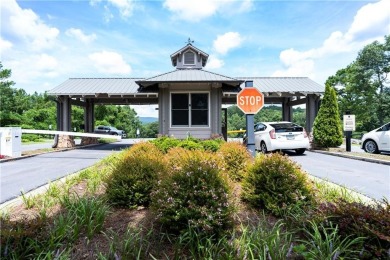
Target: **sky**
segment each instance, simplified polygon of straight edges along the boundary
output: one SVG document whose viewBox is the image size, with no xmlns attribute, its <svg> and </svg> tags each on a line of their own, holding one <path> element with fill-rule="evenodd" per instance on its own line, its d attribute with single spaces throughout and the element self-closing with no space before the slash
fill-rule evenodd
<svg viewBox="0 0 390 260">
<path fill-rule="evenodd" d="M 385 35 L 390 35 L 390 0 L 373 1 L 341 0 L 326 1 L 312 0 L 302 1 L 222 0 L 154 0 L 150 1 L 134 0 L 22 0 L 1 0 L 0 59 L 4 68 L 13 70 L 11 79 L 16 83 L 14 87 L 24 89 L 28 93 L 49 91 L 69 78 L 84 77 L 122 77 L 146 78 L 174 70 L 170 59 L 170 55 L 185 46 L 190 38 L 194 46 L 209 54 L 206 70 L 232 77 L 308 77 L 320 84 L 324 84 L 327 78 L 354 61 L 359 51 L 366 45 L 376 40 L 382 42 Z M 158 116 L 154 106 L 135 106 L 138 116 Z"/>
</svg>

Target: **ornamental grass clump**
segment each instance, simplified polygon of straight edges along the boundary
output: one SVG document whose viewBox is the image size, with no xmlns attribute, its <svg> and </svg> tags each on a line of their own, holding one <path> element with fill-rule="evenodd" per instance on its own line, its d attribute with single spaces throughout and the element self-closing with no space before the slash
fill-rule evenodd
<svg viewBox="0 0 390 260">
<path fill-rule="evenodd" d="M 222 158 L 224 163 L 224 167 L 230 178 L 235 181 L 239 181 L 246 175 L 247 169 L 251 162 L 252 158 L 246 148 L 241 144 L 237 142 L 227 142 L 222 144 L 219 150 L 219 154 Z"/>
<path fill-rule="evenodd" d="M 218 157 L 214 154 L 208 152 L 187 150 L 180 148 L 170 150 L 166 156 L 166 160 L 169 162 L 167 174 L 160 179 L 155 190 L 152 194 L 152 208 L 156 213 L 159 221 L 169 232 L 179 232 L 188 229 L 189 226 L 203 232 L 217 234 L 225 229 L 231 222 L 232 205 L 229 201 L 230 191 L 228 179 L 224 174 L 219 171 L 219 166 Z"/>
<path fill-rule="evenodd" d="M 275 154 L 261 155 L 257 157 L 254 164 L 249 168 L 248 173 L 243 180 L 243 192 L 242 196 L 243 200 L 249 202 L 254 208 L 264 208 L 277 216 L 281 216 L 290 209 L 306 205 L 312 202 L 314 195 L 312 185 L 309 181 L 306 175 L 297 164 L 292 161 L 286 156 L 276 153 Z"/>
<path fill-rule="evenodd" d="M 139 206 L 148 206 L 150 201 L 150 193 L 157 183 L 158 177 L 165 169 L 165 165 L 163 159 L 163 154 L 152 144 L 146 143 L 142 143 L 136 145 L 127 152 L 119 161 L 115 166 L 112 173 L 106 180 L 106 192 L 109 202 L 114 205 L 132 208 Z"/>
</svg>

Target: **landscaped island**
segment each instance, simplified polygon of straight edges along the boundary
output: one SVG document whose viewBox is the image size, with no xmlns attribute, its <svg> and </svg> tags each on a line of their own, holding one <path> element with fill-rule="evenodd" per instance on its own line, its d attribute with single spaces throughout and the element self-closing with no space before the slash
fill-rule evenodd
<svg viewBox="0 0 390 260">
<path fill-rule="evenodd" d="M 99 163 L 65 180 L 50 184 L 45 194 L 23 196 L 23 204 L 4 210 L 1 216 L 1 259 L 348 259 L 388 259 L 390 246 L 390 204 L 386 201 L 366 203 L 358 200 L 345 189 L 338 190 L 329 186 L 324 182 L 315 182 L 293 162 L 289 158 L 278 153 L 259 155 L 253 159 L 242 144 L 215 139 L 203 141 L 191 138 L 183 140 L 163 137 L 149 142 L 139 143 L 124 151 L 106 158 Z"/>
</svg>

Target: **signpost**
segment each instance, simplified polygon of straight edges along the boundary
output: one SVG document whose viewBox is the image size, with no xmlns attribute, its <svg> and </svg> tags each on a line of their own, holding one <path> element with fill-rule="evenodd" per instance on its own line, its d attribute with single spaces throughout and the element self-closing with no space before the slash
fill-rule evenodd
<svg viewBox="0 0 390 260">
<path fill-rule="evenodd" d="M 264 96 L 260 91 L 253 87 L 253 81 L 245 81 L 245 87 L 237 96 L 237 105 L 246 115 L 246 125 L 247 145 L 247 149 L 251 152 L 253 156 L 255 156 L 254 129 L 254 114 L 258 113 L 264 105 Z"/>
<path fill-rule="evenodd" d="M 352 131 L 355 131 L 356 127 L 355 122 L 355 115 L 350 115 L 348 110 L 346 113 L 347 114 L 343 116 L 343 130 L 345 131 L 346 137 L 346 150 L 347 152 L 351 152 L 351 143 Z"/>
</svg>

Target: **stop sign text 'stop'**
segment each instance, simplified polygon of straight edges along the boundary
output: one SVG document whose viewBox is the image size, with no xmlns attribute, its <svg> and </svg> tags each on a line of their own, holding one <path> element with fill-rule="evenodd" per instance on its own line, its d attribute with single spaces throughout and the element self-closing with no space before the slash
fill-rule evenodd
<svg viewBox="0 0 390 260">
<path fill-rule="evenodd" d="M 251 87 L 249 88 L 245 88 L 241 91 L 239 93 L 237 96 L 237 106 L 246 114 L 255 114 L 259 112 L 260 110 L 264 105 L 264 98 L 262 93 L 255 88 Z"/>
</svg>

